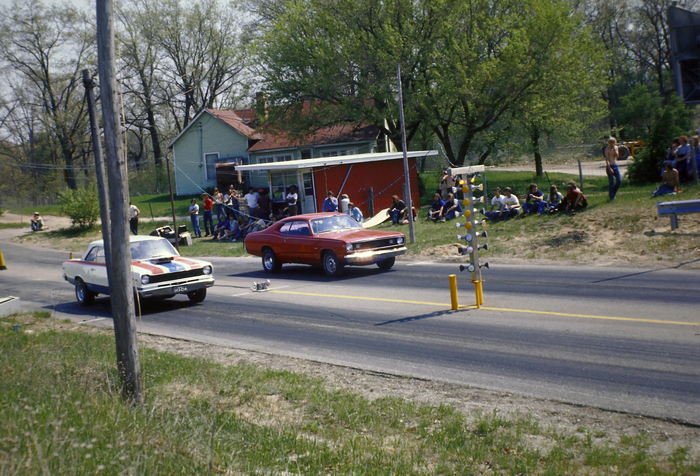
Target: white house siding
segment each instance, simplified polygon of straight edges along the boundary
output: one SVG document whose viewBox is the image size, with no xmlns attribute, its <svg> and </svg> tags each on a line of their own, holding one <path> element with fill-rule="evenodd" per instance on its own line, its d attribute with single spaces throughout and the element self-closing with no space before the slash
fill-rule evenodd
<svg viewBox="0 0 700 476">
<path fill-rule="evenodd" d="M 173 154 L 175 166 L 176 193 L 178 196 L 197 195 L 201 193 L 202 189 L 209 191 L 216 186 L 216 176 L 207 178 L 204 157 L 208 154 L 218 153 L 219 158 L 236 157 L 247 157 L 248 139 L 243 135 L 219 119 L 205 112 L 199 116 L 193 124 L 177 140 L 173 145 Z"/>
</svg>

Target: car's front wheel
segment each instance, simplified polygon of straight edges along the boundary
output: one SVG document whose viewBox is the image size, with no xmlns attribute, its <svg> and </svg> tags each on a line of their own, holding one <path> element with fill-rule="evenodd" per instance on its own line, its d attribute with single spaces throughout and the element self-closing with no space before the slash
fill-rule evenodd
<svg viewBox="0 0 700 476">
<path fill-rule="evenodd" d="M 324 253 L 322 260 L 322 265 L 325 275 L 332 277 L 340 275 L 343 271 L 344 266 L 337 257 L 335 253 L 331 251 L 328 251 Z"/>
<path fill-rule="evenodd" d="M 203 288 L 198 290 L 187 293 L 187 296 L 191 303 L 199 303 L 205 300 L 206 296 L 206 288 Z"/>
<path fill-rule="evenodd" d="M 78 302 L 81 306 L 87 306 L 93 303 L 95 298 L 96 294 L 89 290 L 86 285 L 82 280 L 78 278 L 75 282 L 75 292 L 76 298 Z"/>
<path fill-rule="evenodd" d="M 264 271 L 268 273 L 272 273 L 280 271 L 282 265 L 272 249 L 268 248 L 264 248 L 262 255 L 262 263 Z"/>
<path fill-rule="evenodd" d="M 392 257 L 381 260 L 376 263 L 379 268 L 383 270 L 388 270 L 392 268 L 395 263 L 395 257 Z"/>
</svg>

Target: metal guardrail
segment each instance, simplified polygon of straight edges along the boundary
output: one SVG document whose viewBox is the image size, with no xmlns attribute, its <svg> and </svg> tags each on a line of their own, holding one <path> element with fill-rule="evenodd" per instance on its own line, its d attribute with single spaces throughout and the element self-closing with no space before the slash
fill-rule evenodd
<svg viewBox="0 0 700 476">
<path fill-rule="evenodd" d="M 678 228 L 678 215 L 694 213 L 700 213 L 700 200 L 685 200 L 683 201 L 657 202 L 657 210 L 658 216 L 669 216 L 671 223 L 671 230 L 674 230 Z"/>
</svg>

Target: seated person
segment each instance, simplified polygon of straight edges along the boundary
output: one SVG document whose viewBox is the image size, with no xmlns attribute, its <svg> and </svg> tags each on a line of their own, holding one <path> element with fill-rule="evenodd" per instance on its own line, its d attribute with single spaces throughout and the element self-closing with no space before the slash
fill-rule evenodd
<svg viewBox="0 0 700 476">
<path fill-rule="evenodd" d="M 212 235 L 212 240 L 217 240 L 224 235 L 226 230 L 230 228 L 231 222 L 233 218 L 231 213 L 228 213 L 224 219 L 220 219 L 214 227 Z"/>
<path fill-rule="evenodd" d="M 490 205 L 490 211 L 486 212 L 482 210 L 482 213 L 490 220 L 495 221 L 502 218 L 503 211 L 505 207 L 504 198 L 505 198 L 501 193 L 500 187 L 497 187 L 494 192 L 494 195 L 491 200 Z"/>
<path fill-rule="evenodd" d="M 218 236 L 218 241 L 226 240 L 230 240 L 235 241 L 239 238 L 241 238 L 241 227 L 239 221 L 234 218 L 231 215 L 227 221 L 229 225 L 223 229 L 223 233 Z"/>
<path fill-rule="evenodd" d="M 392 205 L 386 213 L 390 216 L 393 224 L 408 223 L 406 205 L 404 201 L 400 199 L 397 195 L 392 195 Z"/>
<path fill-rule="evenodd" d="M 539 189 L 537 184 L 533 183 L 529 185 L 527 193 L 525 202 L 523 205 L 523 214 L 537 213 L 540 214 L 544 213 L 547 204 L 544 198 L 543 192 Z"/>
<path fill-rule="evenodd" d="M 357 207 L 351 202 L 349 202 L 348 205 L 349 215 L 356 221 L 361 224 L 363 221 L 363 215 L 360 209 Z"/>
<path fill-rule="evenodd" d="M 44 225 L 43 220 L 39 213 L 40 212 L 34 212 L 33 216 L 30 221 L 31 229 L 32 232 L 40 231 L 43 227 Z"/>
<path fill-rule="evenodd" d="M 587 199 L 583 192 L 579 189 L 574 181 L 567 182 L 567 195 L 563 198 L 560 209 L 566 213 L 573 213 L 587 207 Z"/>
<path fill-rule="evenodd" d="M 678 170 L 674 169 L 670 162 L 664 162 L 664 171 L 662 175 L 662 183 L 652 194 L 654 197 L 662 195 L 680 193 L 680 182 Z"/>
<path fill-rule="evenodd" d="M 512 188 L 506 187 L 504 190 L 504 206 L 502 212 L 502 217 L 505 219 L 518 216 L 521 212 L 521 206 L 518 197 L 512 193 Z"/>
<path fill-rule="evenodd" d="M 442 211 L 445 202 L 442 200 L 440 192 L 436 192 L 434 195 L 432 204 L 428 212 L 428 218 L 434 222 L 439 221 Z"/>
<path fill-rule="evenodd" d="M 558 190 L 557 185 L 551 185 L 550 188 L 548 200 L 547 205 L 547 209 L 549 213 L 553 213 L 559 210 L 561 203 L 563 199 L 563 195 Z"/>
<path fill-rule="evenodd" d="M 247 228 L 247 233 L 250 233 L 263 230 L 267 227 L 267 225 L 265 221 L 261 219 L 260 219 L 253 221 L 252 219 L 251 221 Z"/>
<path fill-rule="evenodd" d="M 442 221 L 454 219 L 460 215 L 462 211 L 459 201 L 455 198 L 453 193 L 448 193 L 447 198 L 443 206 L 440 216 L 440 220 Z"/>
</svg>

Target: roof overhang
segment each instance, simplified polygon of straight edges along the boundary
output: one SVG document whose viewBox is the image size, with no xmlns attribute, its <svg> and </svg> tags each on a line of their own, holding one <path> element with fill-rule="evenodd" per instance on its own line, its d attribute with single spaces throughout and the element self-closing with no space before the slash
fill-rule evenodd
<svg viewBox="0 0 700 476">
<path fill-rule="evenodd" d="M 366 163 L 390 160 L 403 159 L 403 152 L 387 152 L 385 153 L 373 153 L 346 155 L 306 159 L 287 161 L 245 165 L 237 166 L 235 170 L 246 171 L 259 171 L 282 170 L 313 168 L 349 164 Z M 436 150 L 426 150 L 424 151 L 413 151 L 407 152 L 407 158 L 414 158 L 439 155 Z"/>
</svg>

